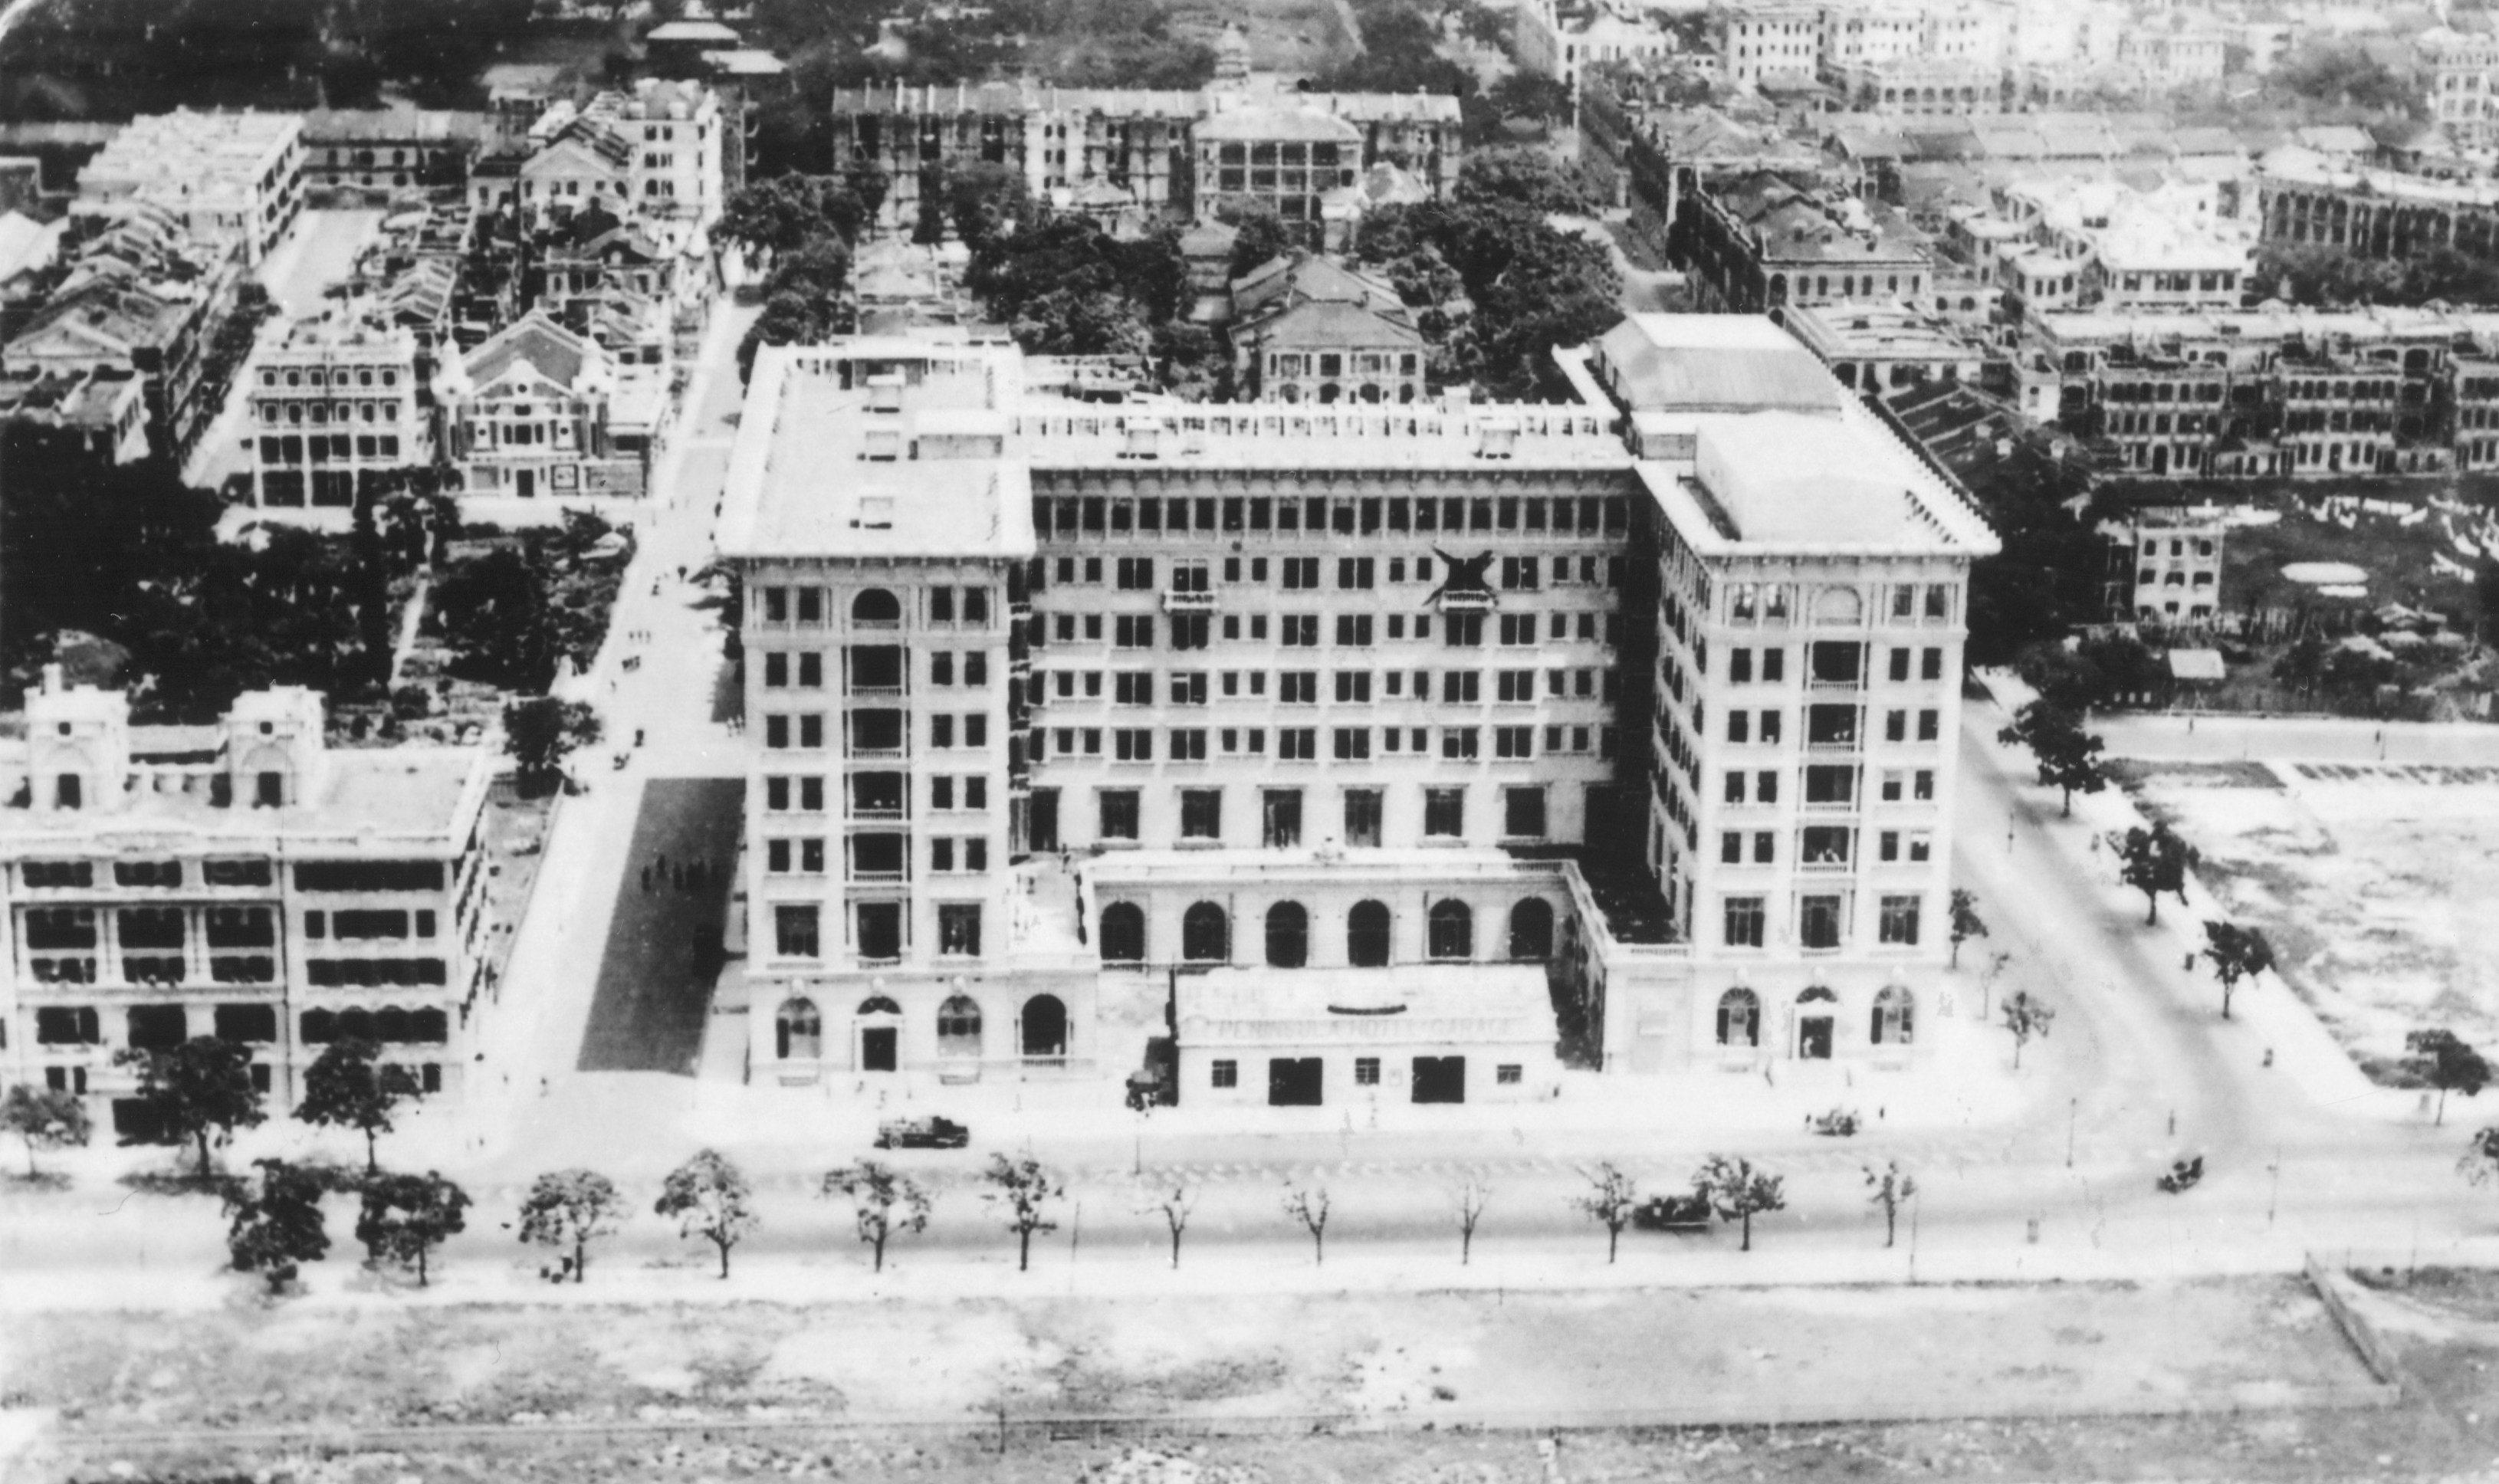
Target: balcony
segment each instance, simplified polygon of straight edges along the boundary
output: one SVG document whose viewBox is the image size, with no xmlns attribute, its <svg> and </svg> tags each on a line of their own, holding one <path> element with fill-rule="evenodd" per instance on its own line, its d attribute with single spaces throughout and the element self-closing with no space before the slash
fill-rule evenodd
<svg viewBox="0 0 2499 1484">
<path fill-rule="evenodd" d="M 1211 592 L 1166 589 L 1162 596 L 1162 610 L 1167 613 L 1213 613 L 1217 606 L 1217 596 Z"/>
<path fill-rule="evenodd" d="M 1496 603 L 1495 595 L 1488 591 L 1451 591 L 1443 593 L 1439 600 L 1440 612 L 1478 614 L 1491 611 Z"/>
</svg>

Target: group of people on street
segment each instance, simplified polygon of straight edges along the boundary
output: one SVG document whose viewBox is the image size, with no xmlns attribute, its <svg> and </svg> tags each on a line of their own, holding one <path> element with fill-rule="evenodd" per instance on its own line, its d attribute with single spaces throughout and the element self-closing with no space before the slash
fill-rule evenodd
<svg viewBox="0 0 2499 1484">
<path fill-rule="evenodd" d="M 645 894 L 661 888 L 698 893 L 712 887 L 725 879 L 725 870 L 706 858 L 670 860 L 664 851 L 640 868 L 640 887 Z"/>
</svg>

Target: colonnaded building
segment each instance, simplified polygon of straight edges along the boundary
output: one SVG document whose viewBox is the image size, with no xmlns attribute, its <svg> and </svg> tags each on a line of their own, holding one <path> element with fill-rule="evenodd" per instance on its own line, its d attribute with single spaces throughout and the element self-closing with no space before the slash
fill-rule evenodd
<svg viewBox="0 0 2499 1484">
<path fill-rule="evenodd" d="M 1968 565 L 1996 542 L 1967 500 L 1767 320 L 1640 315 L 1562 360 L 1579 400 L 1552 405 L 1344 407 L 1079 403 L 1027 386 L 1019 351 L 954 333 L 763 350 L 732 460 L 722 549 L 744 578 L 751 1077 L 790 1082 L 930 1071 L 949 1079 L 1119 1073 L 1099 1007 L 1136 974 L 1168 990 L 1182 1101 L 1467 1101 L 1549 1095 L 1564 1044 L 1611 1070 L 1757 1069 L 1769 1058 L 1913 1060 L 1945 960 L 1946 871 Z"/>
</svg>

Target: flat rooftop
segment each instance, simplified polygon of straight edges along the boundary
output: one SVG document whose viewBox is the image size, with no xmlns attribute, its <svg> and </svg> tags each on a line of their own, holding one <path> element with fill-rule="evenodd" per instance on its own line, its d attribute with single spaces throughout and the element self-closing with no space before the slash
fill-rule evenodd
<svg viewBox="0 0 2499 1484">
<path fill-rule="evenodd" d="M 327 751 L 317 794 L 302 803 L 276 809 L 210 803 L 205 778 L 178 790 L 169 775 L 175 766 L 196 766 L 202 774 L 216 771 L 214 727 L 131 727 L 132 758 L 141 783 L 115 806 L 61 811 L 45 808 L 0 808 L 0 853 L 19 856 L 50 849 L 77 849 L 89 853 L 164 851 L 178 840 L 294 846 L 298 855 L 418 841 L 457 849 L 474 797 L 483 799 L 488 756 L 478 748 L 409 747 Z M 0 742 L 0 796 L 14 796 L 27 780 L 28 753 L 24 741 Z"/>
<path fill-rule="evenodd" d="M 1870 414 L 1853 405 L 1837 418 L 1774 411 L 1705 419 L 1697 430 L 1695 461 L 1689 473 L 1670 465 L 1643 463 L 1639 471 L 1668 520 L 1699 550 L 1717 555 L 1982 556 L 1997 549 L 1996 539 L 1978 513 Z"/>
</svg>

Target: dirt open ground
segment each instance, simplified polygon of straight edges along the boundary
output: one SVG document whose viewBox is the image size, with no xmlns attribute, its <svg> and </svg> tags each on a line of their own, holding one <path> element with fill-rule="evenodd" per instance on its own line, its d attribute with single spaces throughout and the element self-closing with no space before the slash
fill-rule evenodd
<svg viewBox="0 0 2499 1484">
<path fill-rule="evenodd" d="M 2286 979 L 2373 1078 L 2402 1086 L 2405 1033 L 2444 1025 L 2477 1046 L 2499 1042 L 2499 917 L 2488 910 L 2499 898 L 2499 774 L 2487 769 L 2278 763 L 2128 764 L 2121 771 L 2147 816 L 2169 823 L 2202 853 L 2201 874 L 2230 919 L 2260 927 L 2272 943 Z M 2190 911 L 2214 917 L 2213 903 L 2199 903 Z"/>
<path fill-rule="evenodd" d="M 2268 1406 L 2364 1384 L 2367 1373 L 2304 1282 L 2263 1278 L 2153 1284 L 1680 1290 L 1621 1293 L 1097 1303 L 416 1308 L 257 1304 L 178 1315 L 125 1312 L 26 1314 L 0 1344 L 0 1405 L 58 1409 L 63 1432 L 104 1440 L 77 1457 L 39 1455 L 28 1479 L 103 1478 L 134 1430 L 208 1430 L 209 1435 L 144 1454 L 143 1477 L 205 1479 L 227 1468 L 272 1479 L 731 1478 L 772 1474 L 1080 1479 L 1140 1445 L 1075 1428 L 1013 1427 L 1002 1457 L 986 1419 L 1116 1414 L 1161 1419 L 1185 1436 L 1210 1418 L 1282 1419 L 1269 1435 L 1146 1442 L 1148 1450 L 1195 1455 L 1201 1478 L 1521 1479 L 1542 1476 L 1532 1436 L 1471 1427 L 1470 1419 L 1606 1406 L 1733 1418 L 1863 1406 L 1866 1415 L 2253 1405 L 2244 1415 L 1592 1431 L 1569 1438 L 1572 1478 L 2004 1477 L 2125 1477 L 2179 1449 L 2228 1459 L 2270 1448 L 2286 1463 L 2385 1436 L 2385 1410 Z M 899 1414 L 952 1424 L 859 1434 L 609 1433 L 600 1424 L 870 1421 Z M 422 1431 L 358 1451 L 350 1438 L 376 1429 L 483 1429 L 427 1448 Z M 269 1428 L 317 1428 L 338 1441 L 220 1440 L 213 1435 Z M 1141 1478 L 1187 1477 L 1152 1464 Z"/>
</svg>

